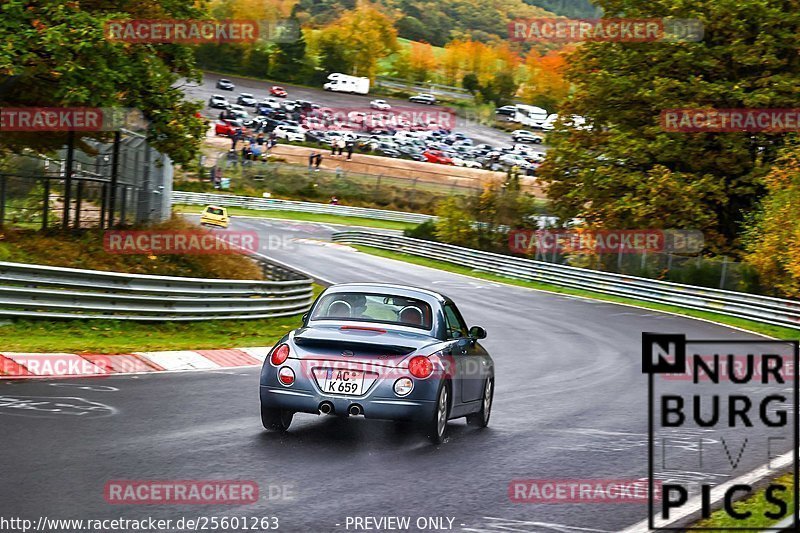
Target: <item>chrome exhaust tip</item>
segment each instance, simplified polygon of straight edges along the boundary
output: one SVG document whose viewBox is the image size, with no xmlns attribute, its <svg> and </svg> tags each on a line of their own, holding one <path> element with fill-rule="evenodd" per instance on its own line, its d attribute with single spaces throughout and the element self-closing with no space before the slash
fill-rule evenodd
<svg viewBox="0 0 800 533">
<path fill-rule="evenodd" d="M 319 409 L 320 413 L 325 414 L 331 414 L 333 411 L 333 405 L 329 402 L 322 402 L 319 407 Z"/>
<path fill-rule="evenodd" d="M 350 416 L 357 416 L 362 414 L 362 409 L 360 405 L 356 404 L 353 404 L 349 407 L 348 412 Z"/>
</svg>

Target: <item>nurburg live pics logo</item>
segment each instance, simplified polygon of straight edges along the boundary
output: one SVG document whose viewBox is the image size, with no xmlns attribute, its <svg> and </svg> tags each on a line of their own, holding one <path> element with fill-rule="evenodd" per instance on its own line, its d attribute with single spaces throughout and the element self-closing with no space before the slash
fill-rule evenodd
<svg viewBox="0 0 800 533">
<path fill-rule="evenodd" d="M 649 492 L 648 528 L 660 531 L 704 531 L 782 530 L 778 527 L 748 526 L 748 519 L 776 524 L 791 515 L 788 488 L 776 478 L 791 471 L 796 488 L 798 477 L 798 364 L 800 357 L 800 341 L 767 339 L 751 340 L 687 340 L 683 334 L 642 333 L 642 366 L 648 377 L 648 464 Z M 693 523 L 709 517 L 717 508 L 742 526 L 692 527 Z M 764 506 L 746 510 L 733 505 L 763 489 Z M 681 446 L 675 433 L 697 431 L 703 434 L 692 446 Z M 698 482 L 688 484 L 680 474 L 690 470 L 702 475 Z M 748 475 L 764 464 L 768 475 Z M 799 509 L 800 491 L 794 493 L 794 510 Z M 659 498 L 657 509 L 653 491 L 660 481 Z M 691 379 L 681 380 L 669 379 L 676 374 L 690 375 Z"/>
</svg>

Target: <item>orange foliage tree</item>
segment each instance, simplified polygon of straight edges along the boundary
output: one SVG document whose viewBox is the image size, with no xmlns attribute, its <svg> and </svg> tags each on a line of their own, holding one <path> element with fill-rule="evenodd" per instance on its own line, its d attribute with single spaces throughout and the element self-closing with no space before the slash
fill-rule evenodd
<svg viewBox="0 0 800 533">
<path fill-rule="evenodd" d="M 766 196 L 762 199 L 759 210 L 750 218 L 745 236 L 746 262 L 753 266 L 759 275 L 760 283 L 771 292 L 777 295 L 800 298 L 800 141 L 786 148 L 764 179 L 767 190 Z"/>
<path fill-rule="evenodd" d="M 557 51 L 551 51 L 543 56 L 533 49 L 526 56 L 524 68 L 525 74 L 525 80 L 520 91 L 522 99 L 527 102 L 550 110 L 555 109 L 567 98 L 570 88 L 569 82 L 564 78 L 565 54 L 570 52 L 567 47 Z"/>
</svg>

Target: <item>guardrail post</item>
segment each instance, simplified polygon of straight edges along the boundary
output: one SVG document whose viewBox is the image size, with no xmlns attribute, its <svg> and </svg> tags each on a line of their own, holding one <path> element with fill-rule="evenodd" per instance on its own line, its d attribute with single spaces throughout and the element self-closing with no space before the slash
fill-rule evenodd
<svg viewBox="0 0 800 533">
<path fill-rule="evenodd" d="M 64 194 L 64 198 L 62 222 L 62 228 L 66 230 L 69 226 L 69 221 L 71 197 L 71 192 L 73 171 L 74 149 L 75 131 L 69 131 L 67 137 L 67 150 L 65 171 Z"/>
<path fill-rule="evenodd" d="M 0 228 L 3 227 L 5 216 L 6 190 L 6 179 L 7 179 L 5 175 L 0 175 Z"/>
<path fill-rule="evenodd" d="M 127 186 L 122 186 L 121 205 L 121 210 L 119 224 L 123 226 L 126 222 L 127 190 Z"/>
<path fill-rule="evenodd" d="M 116 205 L 116 199 L 118 183 L 119 157 L 121 138 L 121 131 L 116 131 L 114 135 L 114 139 L 112 155 L 111 180 L 109 196 L 109 205 L 108 226 L 109 228 L 113 227 L 114 221 L 114 216 Z"/>
<path fill-rule="evenodd" d="M 105 227 L 106 214 L 108 201 L 108 183 L 103 183 L 101 189 L 101 206 L 100 213 L 99 228 L 102 229 Z"/>
<path fill-rule="evenodd" d="M 48 226 L 49 205 L 50 189 L 50 179 L 46 177 L 44 180 L 43 207 L 42 214 L 42 230 L 46 230 Z"/>
<path fill-rule="evenodd" d="M 725 281 L 726 281 L 727 269 L 727 265 L 728 259 L 726 255 L 723 260 L 721 271 L 720 283 L 719 287 L 720 289 L 724 289 Z"/>
<path fill-rule="evenodd" d="M 76 199 L 75 216 L 74 223 L 75 229 L 79 229 L 80 225 L 81 199 L 83 192 L 83 188 L 84 184 L 83 180 L 79 179 L 77 184 Z"/>
</svg>

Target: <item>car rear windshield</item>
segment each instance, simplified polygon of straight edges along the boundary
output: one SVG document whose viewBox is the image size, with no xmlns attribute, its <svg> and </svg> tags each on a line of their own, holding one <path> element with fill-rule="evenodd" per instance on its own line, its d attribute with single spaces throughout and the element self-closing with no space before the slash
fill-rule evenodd
<svg viewBox="0 0 800 533">
<path fill-rule="evenodd" d="M 418 299 L 386 294 L 375 294 L 352 292 L 338 292 L 325 295 L 317 302 L 311 315 L 311 320 L 345 320 L 394 324 L 430 330 L 432 322 L 432 314 L 430 305 L 423 301 Z"/>
<path fill-rule="evenodd" d="M 207 209 L 207 213 L 215 215 L 222 215 L 223 213 L 223 209 L 215 207 L 208 207 Z"/>
</svg>

